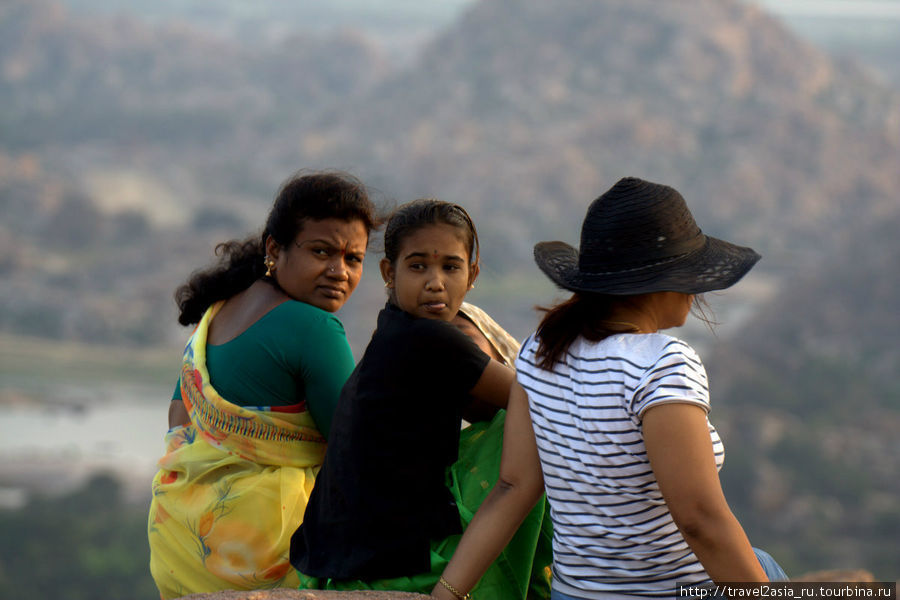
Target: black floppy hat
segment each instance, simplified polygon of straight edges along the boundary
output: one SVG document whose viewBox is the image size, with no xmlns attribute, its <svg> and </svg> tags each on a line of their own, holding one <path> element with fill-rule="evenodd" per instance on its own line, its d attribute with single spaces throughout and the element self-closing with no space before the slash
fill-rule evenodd
<svg viewBox="0 0 900 600">
<path fill-rule="evenodd" d="M 670 187 L 627 176 L 590 204 L 582 228 L 580 250 L 560 241 L 541 242 L 534 247 L 536 265 L 558 286 L 572 291 L 622 295 L 631 295 L 662 291 L 673 291 L 692 294 L 728 288 L 741 279 L 761 257 L 754 250 L 705 235 L 697 225 L 680 193 Z"/>
</svg>

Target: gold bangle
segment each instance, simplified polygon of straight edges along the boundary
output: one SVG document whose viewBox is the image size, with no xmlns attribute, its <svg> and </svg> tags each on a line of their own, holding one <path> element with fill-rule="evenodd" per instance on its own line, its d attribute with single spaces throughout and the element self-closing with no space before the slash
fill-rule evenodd
<svg viewBox="0 0 900 600">
<path fill-rule="evenodd" d="M 457 590 L 451 585 L 447 581 L 443 576 L 440 576 L 439 583 L 449 591 L 459 600 L 471 600 L 471 597 L 469 593 L 463 594 Z"/>
</svg>

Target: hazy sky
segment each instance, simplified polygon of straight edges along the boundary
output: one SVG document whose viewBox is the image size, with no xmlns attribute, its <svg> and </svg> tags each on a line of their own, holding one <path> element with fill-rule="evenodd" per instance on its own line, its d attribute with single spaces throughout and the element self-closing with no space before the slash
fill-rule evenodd
<svg viewBox="0 0 900 600">
<path fill-rule="evenodd" d="M 61 0 L 67 4 L 82 10 L 109 12 L 134 12 L 146 14 L 169 14 L 173 12 L 208 14 L 219 12 L 229 12 L 236 16 L 255 16 L 260 12 L 276 16 L 280 14 L 306 14 L 312 21 L 324 17 L 329 21 L 342 20 L 353 22 L 363 18 L 387 19 L 421 23 L 429 22 L 435 24 L 450 20 L 476 0 L 430 0 L 424 3 L 420 0 L 330 0 L 326 4 L 315 0 L 297 0 L 288 4 L 277 2 L 261 2 L 249 5 L 239 0 L 223 0 L 211 9 L 204 0 L 159 0 L 155 2 L 138 1 L 126 6 L 121 5 L 118 0 Z M 852 17 L 900 19 L 900 0 L 744 0 L 745 2 L 761 4 L 774 13 L 795 16 Z"/>
<path fill-rule="evenodd" d="M 755 1 L 775 13 L 792 16 L 847 17 L 882 18 L 900 19 L 900 1 L 896 0 L 757 0 Z"/>
</svg>

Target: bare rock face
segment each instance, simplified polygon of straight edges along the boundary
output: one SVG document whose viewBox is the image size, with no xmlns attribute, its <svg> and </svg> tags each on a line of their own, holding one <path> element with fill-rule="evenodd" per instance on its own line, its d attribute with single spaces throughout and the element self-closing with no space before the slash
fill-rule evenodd
<svg viewBox="0 0 900 600">
<path fill-rule="evenodd" d="M 832 569 L 806 573 L 798 577 L 791 578 L 791 581 L 798 582 L 875 582 L 874 575 L 869 571 L 862 569 Z"/>
<path fill-rule="evenodd" d="M 193 594 L 182 598 L 182 600 L 424 600 L 431 597 L 425 595 L 413 593 L 390 591 L 349 591 L 345 592 L 312 590 L 275 589 L 273 590 L 241 591 L 229 590 L 205 594 Z"/>
</svg>

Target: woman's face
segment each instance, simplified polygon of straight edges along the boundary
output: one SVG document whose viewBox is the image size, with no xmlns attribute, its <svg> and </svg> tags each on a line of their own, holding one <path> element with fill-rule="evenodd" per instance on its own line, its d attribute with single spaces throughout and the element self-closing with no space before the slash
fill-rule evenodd
<svg viewBox="0 0 900 600">
<path fill-rule="evenodd" d="M 392 291 L 392 300 L 404 311 L 418 317 L 451 321 L 455 316 L 478 272 L 478 267 L 469 264 L 470 257 L 463 233 L 455 226 L 444 224 L 436 224 L 423 227 L 413 232 L 402 241 L 395 264 L 386 259 L 381 262 L 382 275 L 387 285 Z"/>
<path fill-rule="evenodd" d="M 362 268 L 368 240 L 367 230 L 361 220 L 355 219 L 349 221 L 333 218 L 318 220 L 306 219 L 301 230 L 290 244 L 281 248 L 270 236 L 266 244 L 267 254 L 275 260 L 274 275 L 278 284 L 292 299 L 307 303 L 329 312 L 335 312 L 340 309 L 356 288 L 362 275 Z"/>
</svg>

